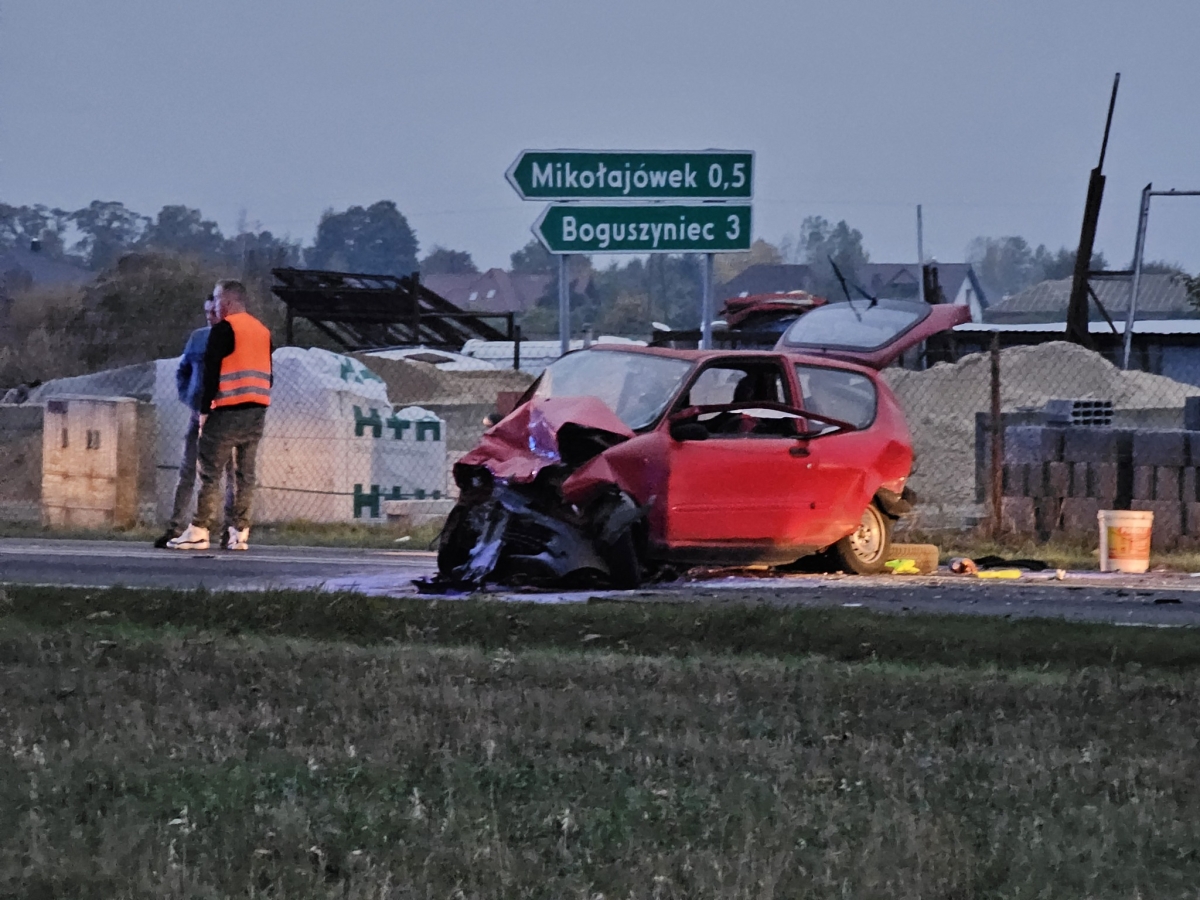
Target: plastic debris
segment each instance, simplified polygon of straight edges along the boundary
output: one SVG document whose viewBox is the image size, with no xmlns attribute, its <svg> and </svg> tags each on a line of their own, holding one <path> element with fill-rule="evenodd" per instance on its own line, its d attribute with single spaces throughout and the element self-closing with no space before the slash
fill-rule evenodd
<svg viewBox="0 0 1200 900">
<path fill-rule="evenodd" d="M 969 558 L 953 558 L 948 565 L 952 574 L 965 574 L 970 575 L 978 573 L 978 568 L 974 561 Z"/>
</svg>

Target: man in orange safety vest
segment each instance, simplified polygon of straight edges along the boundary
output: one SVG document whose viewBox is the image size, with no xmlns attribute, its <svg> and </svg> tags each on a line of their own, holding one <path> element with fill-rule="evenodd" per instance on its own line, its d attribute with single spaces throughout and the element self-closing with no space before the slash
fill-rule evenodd
<svg viewBox="0 0 1200 900">
<path fill-rule="evenodd" d="M 217 283 L 212 297 L 220 321 L 211 328 L 204 359 L 204 390 L 201 403 L 202 422 L 198 448 L 200 487 L 195 518 L 182 535 L 166 543 L 170 549 L 209 549 L 211 529 L 215 528 L 221 474 L 232 457 L 236 479 L 232 521 L 223 545 L 230 550 L 248 550 L 251 505 L 256 481 L 255 471 L 257 448 L 261 439 L 273 382 L 271 337 L 268 328 L 246 311 L 246 289 L 241 282 L 226 279 Z"/>
</svg>

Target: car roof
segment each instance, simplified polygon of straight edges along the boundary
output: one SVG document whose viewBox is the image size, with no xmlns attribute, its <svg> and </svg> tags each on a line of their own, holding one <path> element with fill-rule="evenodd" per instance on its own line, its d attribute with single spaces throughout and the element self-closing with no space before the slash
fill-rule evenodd
<svg viewBox="0 0 1200 900">
<path fill-rule="evenodd" d="M 804 354 L 786 350 L 718 349 L 704 350 L 628 345 L 594 345 L 586 350 L 632 353 L 665 357 L 703 363 L 721 359 L 742 359 L 758 357 L 776 359 L 784 357 L 794 362 L 808 364 L 825 368 L 836 368 L 868 374 L 877 374 L 877 370 L 860 364 L 816 354 Z M 581 350 L 572 352 L 585 352 Z"/>
</svg>

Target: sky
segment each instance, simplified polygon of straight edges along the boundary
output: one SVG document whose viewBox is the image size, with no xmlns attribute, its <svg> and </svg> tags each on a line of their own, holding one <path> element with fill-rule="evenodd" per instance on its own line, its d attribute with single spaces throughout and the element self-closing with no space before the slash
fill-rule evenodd
<svg viewBox="0 0 1200 900">
<path fill-rule="evenodd" d="M 1193 0 L 676 0 L 437 0 L 0 0 L 0 202 L 73 208 L 113 199 L 149 216 L 168 203 L 197 207 L 230 235 L 241 222 L 310 243 L 323 210 L 393 199 L 415 230 L 423 252 L 437 245 L 470 252 L 480 267 L 502 266 L 526 240 L 543 204 L 520 200 L 503 176 L 521 149 L 729 149 L 755 152 L 754 235 L 777 243 L 812 214 L 860 229 L 874 262 L 909 262 L 916 258 L 916 205 L 923 204 L 925 255 L 944 261 L 961 261 L 972 237 L 1016 234 L 1054 248 L 1077 243 L 1089 170 L 1097 161 L 1114 72 L 1122 78 L 1104 172 L 1109 177 L 1096 245 L 1113 265 L 1126 265 L 1132 256 L 1141 188 L 1200 189 L 1200 4 Z M 1200 198 L 1156 198 L 1151 209 L 1146 255 L 1200 271 Z"/>
</svg>

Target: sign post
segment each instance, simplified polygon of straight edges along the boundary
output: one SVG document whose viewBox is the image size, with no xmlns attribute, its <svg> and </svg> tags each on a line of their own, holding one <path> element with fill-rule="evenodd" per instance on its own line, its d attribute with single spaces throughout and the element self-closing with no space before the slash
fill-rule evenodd
<svg viewBox="0 0 1200 900">
<path fill-rule="evenodd" d="M 558 266 L 559 321 L 560 354 L 565 355 L 570 349 L 570 287 L 568 279 L 567 254 L 557 254 Z"/>
<path fill-rule="evenodd" d="M 704 254 L 703 285 L 703 293 L 701 307 L 701 332 L 700 349 L 707 350 L 712 348 L 712 323 L 714 316 L 714 256 L 711 252 Z"/>
<path fill-rule="evenodd" d="M 711 349 L 714 312 L 714 253 L 750 250 L 754 154 L 747 151 L 634 151 L 522 150 L 505 175 L 521 199 L 555 201 L 545 208 L 531 229 L 546 249 L 558 257 L 559 289 L 559 332 L 561 351 L 565 354 L 570 346 L 570 291 L 567 256 L 573 254 L 616 253 L 695 253 L 704 255 L 701 307 L 701 348 Z"/>
</svg>

